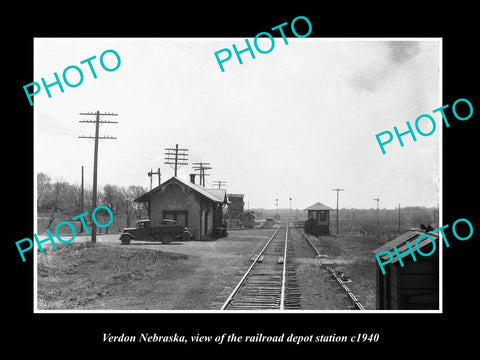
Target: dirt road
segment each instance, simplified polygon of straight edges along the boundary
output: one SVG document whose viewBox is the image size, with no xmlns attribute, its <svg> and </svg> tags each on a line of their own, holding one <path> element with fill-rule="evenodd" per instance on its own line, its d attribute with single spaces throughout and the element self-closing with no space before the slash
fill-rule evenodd
<svg viewBox="0 0 480 360">
<path fill-rule="evenodd" d="M 122 245 L 119 240 L 119 235 L 97 235 L 97 244 L 91 244 L 89 236 L 77 237 L 72 243 L 46 249 L 44 254 L 37 253 L 38 269 L 37 282 L 38 286 L 37 307 L 44 310 L 52 309 L 145 310 L 201 310 L 218 309 L 245 270 L 251 264 L 251 259 L 274 230 L 254 230 L 252 231 L 231 231 L 229 237 L 209 242 L 192 241 L 183 243 L 173 242 L 167 245 L 153 242 L 133 242 L 129 245 Z"/>
</svg>

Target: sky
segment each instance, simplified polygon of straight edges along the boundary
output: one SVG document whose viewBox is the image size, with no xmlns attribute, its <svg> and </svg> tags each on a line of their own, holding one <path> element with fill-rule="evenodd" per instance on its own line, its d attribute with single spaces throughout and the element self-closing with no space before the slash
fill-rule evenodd
<svg viewBox="0 0 480 360">
<path fill-rule="evenodd" d="M 135 185 L 150 186 L 149 170 L 160 167 L 163 182 L 173 176 L 173 169 L 164 163 L 164 149 L 178 146 L 189 149 L 188 164 L 179 169 L 178 176 L 188 180 L 194 162 L 209 162 L 212 168 L 206 180 L 206 187 L 212 187 L 215 180 L 226 181 L 228 193 L 243 193 L 251 208 L 273 208 L 277 198 L 279 208 L 287 208 L 292 197 L 292 208 L 303 209 L 319 201 L 331 207 L 336 208 L 336 188 L 345 189 L 340 194 L 339 208 L 374 208 L 379 197 L 381 208 L 416 206 L 438 206 L 441 183 L 440 165 L 442 121 L 439 114 L 431 111 L 441 106 L 441 39 L 394 39 L 288 38 L 288 46 L 279 38 L 275 38 L 275 47 L 269 54 L 261 54 L 254 49 L 255 60 L 247 52 L 242 54 L 243 64 L 239 64 L 234 53 L 221 72 L 213 52 L 236 45 L 240 50 L 246 46 L 243 38 L 35 38 L 34 45 L 34 81 L 54 82 L 54 71 L 61 77 L 66 66 L 75 65 L 83 70 L 84 80 L 77 88 L 64 85 L 64 93 L 53 85 L 50 99 L 43 88 L 34 98 L 35 130 L 34 158 L 35 172 L 44 172 L 54 180 L 80 184 L 82 164 L 85 169 L 85 184 L 92 185 L 94 140 L 77 138 L 82 135 L 94 135 L 95 125 L 78 121 L 95 119 L 78 113 L 99 111 L 119 114 L 114 117 L 105 116 L 100 120 L 114 120 L 119 124 L 101 124 L 99 136 L 113 136 L 118 139 L 99 141 L 98 184 Z M 400 132 L 407 130 L 406 121 L 414 125 L 416 117 L 429 113 L 437 122 L 437 130 L 430 136 L 418 136 L 415 143 L 408 135 L 403 137 L 406 146 L 401 147 L 396 139 L 386 146 L 386 155 L 382 154 L 374 135 L 397 126 Z M 109 49 L 115 50 L 122 60 L 118 70 L 107 72 L 99 64 L 100 54 Z M 93 78 L 88 66 L 79 62 L 91 57 L 98 78 Z M 115 66 L 115 58 L 110 53 L 104 57 L 107 67 Z M 432 128 L 423 118 L 418 124 L 425 133 Z M 72 83 L 79 80 L 71 69 L 68 74 Z M 263 50 L 269 47 L 268 38 L 258 44 Z"/>
</svg>

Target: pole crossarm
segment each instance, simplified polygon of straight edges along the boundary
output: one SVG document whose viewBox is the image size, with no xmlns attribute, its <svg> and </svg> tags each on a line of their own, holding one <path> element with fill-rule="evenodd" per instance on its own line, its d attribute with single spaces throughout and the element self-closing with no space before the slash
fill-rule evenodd
<svg viewBox="0 0 480 360">
<path fill-rule="evenodd" d="M 165 160 L 164 164 L 166 164 L 171 165 L 171 166 L 174 170 L 174 175 L 176 178 L 177 174 L 177 171 L 178 167 L 184 165 L 188 165 L 187 159 L 188 155 L 187 153 L 190 149 L 183 148 L 179 148 L 177 143 L 175 147 L 176 148 L 165 148 Z"/>
</svg>

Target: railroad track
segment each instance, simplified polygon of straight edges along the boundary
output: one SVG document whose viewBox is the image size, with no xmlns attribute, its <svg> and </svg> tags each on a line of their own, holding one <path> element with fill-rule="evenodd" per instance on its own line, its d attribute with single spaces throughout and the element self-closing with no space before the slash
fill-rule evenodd
<svg viewBox="0 0 480 360">
<path fill-rule="evenodd" d="M 348 287 L 342 279 L 331 267 L 328 267 L 327 270 L 334 279 L 339 283 L 342 288 L 346 293 L 352 302 L 353 304 L 352 308 L 355 309 L 361 310 L 365 310 L 364 306 L 362 305 L 358 299 Z M 299 229 L 301 235 L 307 242 L 314 251 L 316 253 L 317 257 L 322 257 L 322 256 L 318 250 L 306 235 L 303 230 Z"/>
<path fill-rule="evenodd" d="M 263 248 L 253 261 L 251 265 L 225 302 L 220 310 L 277 310 L 300 309 L 300 296 L 296 280 L 295 268 L 293 263 L 292 246 L 288 240 L 289 236 L 289 224 L 279 226 Z"/>
</svg>

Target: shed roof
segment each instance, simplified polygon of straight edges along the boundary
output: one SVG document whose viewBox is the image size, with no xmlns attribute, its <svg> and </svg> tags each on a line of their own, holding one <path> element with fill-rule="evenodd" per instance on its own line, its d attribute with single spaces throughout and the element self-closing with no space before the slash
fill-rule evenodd
<svg viewBox="0 0 480 360">
<path fill-rule="evenodd" d="M 423 239 L 418 242 L 417 246 L 415 246 L 415 242 L 419 236 L 427 234 L 433 238 L 437 243 L 439 238 L 438 233 L 426 232 L 420 229 L 412 228 L 405 233 L 387 243 L 376 249 L 372 252 L 376 255 L 382 252 L 389 251 L 393 256 L 391 263 L 394 263 L 398 261 L 398 258 L 393 248 L 396 247 L 398 252 L 401 254 L 408 250 L 407 242 L 409 242 L 411 247 L 415 252 L 417 247 L 420 249 L 427 245 L 431 243 L 430 239 L 428 237 L 424 237 Z M 387 260 L 390 256 L 386 254 L 380 257 L 383 260 Z"/>
<path fill-rule="evenodd" d="M 215 189 L 215 191 L 210 190 L 206 189 L 201 186 L 177 177 L 172 177 L 160 185 L 147 192 L 133 200 L 136 202 L 140 202 L 148 200 L 153 194 L 159 191 L 166 186 L 173 182 L 181 183 L 182 185 L 186 186 L 195 191 L 204 197 L 213 202 L 222 203 L 226 203 L 226 191 L 223 189 Z M 222 195 L 222 190 L 223 192 L 223 198 Z"/>
<path fill-rule="evenodd" d="M 304 210 L 304 211 L 313 210 L 324 210 L 333 211 L 333 209 L 319 202 L 316 203 L 305 209 Z"/>
<path fill-rule="evenodd" d="M 246 211 L 242 213 L 243 218 L 244 217 L 251 216 L 255 218 L 256 218 L 256 216 L 254 212 L 255 211 Z"/>
</svg>

